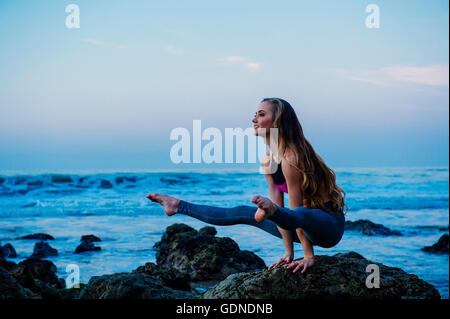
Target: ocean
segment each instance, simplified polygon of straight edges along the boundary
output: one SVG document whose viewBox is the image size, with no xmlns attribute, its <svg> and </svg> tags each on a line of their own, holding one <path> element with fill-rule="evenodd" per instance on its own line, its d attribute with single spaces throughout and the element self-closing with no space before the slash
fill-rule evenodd
<svg viewBox="0 0 450 319">
<path fill-rule="evenodd" d="M 253 205 L 249 199 L 254 195 L 270 196 L 264 176 L 254 171 L 235 170 L 213 171 L 206 170 L 190 172 L 173 171 L 81 172 L 35 173 L 31 174 L 6 172 L 0 173 L 0 244 L 12 243 L 18 256 L 9 260 L 20 262 L 32 254 L 35 240 L 20 240 L 15 238 L 34 233 L 47 233 L 56 238 L 48 243 L 58 250 L 58 256 L 46 258 L 58 266 L 57 276 L 67 278 L 66 267 L 70 264 L 77 264 L 80 270 L 80 282 L 87 283 L 91 276 L 131 271 L 147 262 L 156 262 L 156 251 L 153 247 L 168 226 L 174 223 L 184 223 L 198 229 L 208 224 L 183 215 L 166 216 L 162 207 L 144 197 L 151 192 L 158 192 L 196 203 L 226 207 L 242 205 Z M 403 236 L 368 236 L 352 231 L 346 231 L 341 241 L 337 246 L 327 249 L 315 247 L 315 254 L 331 255 L 340 252 L 356 251 L 368 259 L 401 269 L 418 276 L 436 287 L 443 298 L 449 299 L 449 256 L 429 254 L 421 251 L 421 247 L 433 245 L 444 233 L 448 233 L 449 217 L 449 167 L 376 167 L 372 168 L 336 168 L 337 182 L 347 193 L 346 202 L 349 207 L 346 220 L 367 219 L 403 233 Z M 230 237 L 237 242 L 241 249 L 253 251 L 269 265 L 277 261 L 284 253 L 282 240 L 251 226 L 236 225 L 232 226 L 215 226 L 218 232 L 217 236 Z M 81 235 L 94 234 L 103 240 L 94 244 L 101 246 L 102 251 L 74 254 L 75 248 L 79 245 Z M 303 256 L 300 244 L 295 244 L 295 258 Z"/>
</svg>

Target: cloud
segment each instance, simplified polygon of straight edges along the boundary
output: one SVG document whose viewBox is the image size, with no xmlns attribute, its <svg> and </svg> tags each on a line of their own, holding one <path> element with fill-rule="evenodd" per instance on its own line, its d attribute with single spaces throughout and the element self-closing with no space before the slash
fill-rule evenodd
<svg viewBox="0 0 450 319">
<path fill-rule="evenodd" d="M 385 74 L 391 79 L 395 81 L 416 83 L 433 86 L 449 86 L 449 65 L 432 65 L 424 67 L 404 66 L 396 66 L 392 67 L 382 68 L 381 71 Z"/>
<path fill-rule="evenodd" d="M 128 48 L 128 47 L 124 45 L 107 42 L 105 42 L 90 38 L 85 38 L 87 39 L 83 39 L 83 41 L 94 45 L 97 46 L 104 47 L 108 47 L 118 49 L 123 49 Z"/>
<path fill-rule="evenodd" d="M 380 86 L 393 87 L 400 83 L 413 83 L 428 86 L 449 86 L 449 65 L 431 65 L 422 67 L 412 66 L 399 66 L 383 67 L 375 70 L 363 72 L 360 74 L 350 74 L 352 71 L 343 70 L 341 69 L 337 71 L 345 75 L 352 80 Z"/>
<path fill-rule="evenodd" d="M 178 55 L 182 55 L 184 54 L 184 50 L 176 47 L 172 45 L 165 45 L 163 48 L 168 52 L 172 54 Z"/>
<path fill-rule="evenodd" d="M 247 61 L 247 58 L 240 56 L 227 56 L 229 57 L 219 58 L 218 61 L 223 62 L 229 64 L 237 64 L 243 66 L 248 69 L 254 71 L 259 70 L 261 66 L 261 63 Z"/>
</svg>

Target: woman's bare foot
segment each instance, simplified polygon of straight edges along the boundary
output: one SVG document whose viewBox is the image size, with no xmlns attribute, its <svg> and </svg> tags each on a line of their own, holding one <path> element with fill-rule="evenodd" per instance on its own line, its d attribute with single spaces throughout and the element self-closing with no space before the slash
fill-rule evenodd
<svg viewBox="0 0 450 319">
<path fill-rule="evenodd" d="M 176 198 L 167 195 L 155 193 L 151 193 L 146 196 L 146 197 L 153 202 L 156 202 L 164 206 L 165 212 L 168 216 L 171 216 L 177 213 L 178 206 L 180 202 L 180 200 Z"/>
<path fill-rule="evenodd" d="M 275 204 L 269 199 L 258 195 L 252 197 L 251 202 L 255 203 L 257 205 L 258 209 L 255 214 L 255 219 L 257 222 L 261 222 L 270 217 L 273 216 L 276 210 L 277 209 Z"/>
</svg>

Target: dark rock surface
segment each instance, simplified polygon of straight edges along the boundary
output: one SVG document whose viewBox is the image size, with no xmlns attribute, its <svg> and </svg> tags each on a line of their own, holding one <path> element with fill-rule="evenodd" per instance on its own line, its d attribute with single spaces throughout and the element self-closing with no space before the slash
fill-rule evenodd
<svg viewBox="0 0 450 319">
<path fill-rule="evenodd" d="M 423 248 L 422 247 L 422 251 L 438 254 L 449 254 L 449 235 L 444 233 L 436 243 L 431 246 L 427 246 Z"/>
<path fill-rule="evenodd" d="M 398 231 L 392 230 L 380 224 L 374 223 L 368 220 L 359 220 L 355 221 L 345 221 L 345 230 L 358 231 L 366 235 L 371 236 L 375 235 L 392 236 L 402 236 L 402 233 Z"/>
<path fill-rule="evenodd" d="M 190 279 L 189 274 L 180 272 L 173 268 L 164 267 L 160 267 L 153 263 L 149 262 L 144 265 L 139 267 L 132 272 L 135 273 L 143 273 L 151 276 L 161 281 L 165 285 L 169 287 L 174 289 L 187 291 L 191 291 L 191 287 L 189 283 Z"/>
<path fill-rule="evenodd" d="M 215 237 L 215 229 L 209 226 L 198 231 L 188 225 L 182 224 L 175 224 L 168 227 L 162 237 L 161 241 L 156 243 L 154 247 L 158 249 L 156 254 L 157 264 L 162 267 L 174 268 L 182 273 L 190 275 L 192 281 L 221 280 L 234 273 L 252 271 L 267 267 L 262 259 L 252 252 L 246 251 L 241 251 L 238 246 L 232 239 L 225 237 Z"/>
<path fill-rule="evenodd" d="M 81 237 L 81 241 L 100 242 L 102 240 L 98 237 L 92 234 L 89 235 L 84 235 Z"/>
<path fill-rule="evenodd" d="M 56 266 L 49 261 L 43 260 L 36 258 L 30 258 L 18 264 L 0 258 L 0 269 L 5 271 L 10 275 L 8 276 L 3 272 L 0 276 L 0 286 L 4 285 L 0 289 L 5 295 L 0 294 L 0 298 L 34 298 L 57 299 L 61 298 L 57 290 L 65 287 L 65 281 L 56 277 Z"/>
<path fill-rule="evenodd" d="M 73 182 L 72 178 L 70 176 L 60 175 L 53 175 L 51 179 L 52 182 L 55 183 L 69 183 Z"/>
<path fill-rule="evenodd" d="M 113 187 L 113 186 L 110 181 L 106 180 L 101 180 L 100 188 L 108 189 Z"/>
<path fill-rule="evenodd" d="M 13 258 L 17 257 L 17 254 L 14 248 L 11 244 L 8 243 L 3 246 L 0 243 L 0 257 L 9 258 Z"/>
<path fill-rule="evenodd" d="M 101 247 L 97 246 L 94 245 L 92 241 L 84 240 L 86 241 L 82 241 L 80 245 L 76 247 L 74 254 L 91 251 L 100 251 L 101 249 Z"/>
<path fill-rule="evenodd" d="M 43 241 L 42 241 L 35 243 L 33 251 L 32 257 L 41 258 L 45 258 L 51 256 L 56 256 L 58 255 L 58 251 L 50 246 L 49 244 Z"/>
<path fill-rule="evenodd" d="M 54 240 L 54 238 L 50 235 L 42 233 L 38 233 L 34 234 L 28 235 L 21 237 L 15 239 L 39 240 Z"/>
<path fill-rule="evenodd" d="M 162 282 L 155 278 L 144 273 L 118 273 L 116 274 L 100 276 L 95 276 L 90 279 L 86 287 L 80 292 L 80 299 L 183 299 L 194 298 L 194 294 L 184 291 L 172 289 L 164 286 Z"/>
<path fill-rule="evenodd" d="M 137 178 L 135 177 L 119 176 L 121 177 L 116 177 L 115 181 L 117 185 L 118 185 L 125 182 L 125 181 L 135 183 L 137 180 Z"/>
<path fill-rule="evenodd" d="M 40 297 L 36 295 L 29 290 L 21 286 L 15 278 L 7 270 L 0 266 L 0 299 L 29 299 L 31 298 L 36 299 Z"/>
<path fill-rule="evenodd" d="M 317 299 L 397 299 L 405 298 L 432 299 L 440 298 L 439 292 L 430 284 L 420 279 L 415 275 L 409 274 L 398 268 L 389 267 L 379 263 L 375 263 L 356 253 L 352 252 L 347 254 L 338 254 L 334 256 L 315 255 L 315 264 L 303 274 L 299 271 L 293 274 L 291 269 L 280 267 L 270 270 L 266 269 L 261 271 L 246 273 L 233 274 L 205 293 L 203 298 L 210 299 Z M 366 279 L 371 272 L 365 272 L 368 264 L 375 264 L 379 266 L 380 288 L 367 288 Z"/>
</svg>

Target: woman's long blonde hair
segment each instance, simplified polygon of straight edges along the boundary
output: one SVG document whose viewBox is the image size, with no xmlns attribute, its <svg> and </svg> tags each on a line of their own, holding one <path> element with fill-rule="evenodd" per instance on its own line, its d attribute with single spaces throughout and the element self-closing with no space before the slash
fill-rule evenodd
<svg viewBox="0 0 450 319">
<path fill-rule="evenodd" d="M 332 202 L 333 210 L 346 214 L 348 210 L 345 200 L 346 193 L 341 187 L 336 184 L 336 173 L 326 165 L 324 161 L 315 151 L 309 141 L 305 138 L 302 127 L 293 108 L 287 101 L 277 98 L 265 98 L 260 102 L 268 102 L 272 105 L 274 127 L 278 127 L 278 155 L 299 170 L 303 176 L 303 181 L 301 188 L 304 199 L 304 206 L 311 208 L 318 208 L 328 212 L 324 205 L 320 192 L 320 183 L 323 183 L 329 197 Z M 295 164 L 287 161 L 285 155 L 287 150 L 292 151 L 295 156 Z"/>
</svg>

